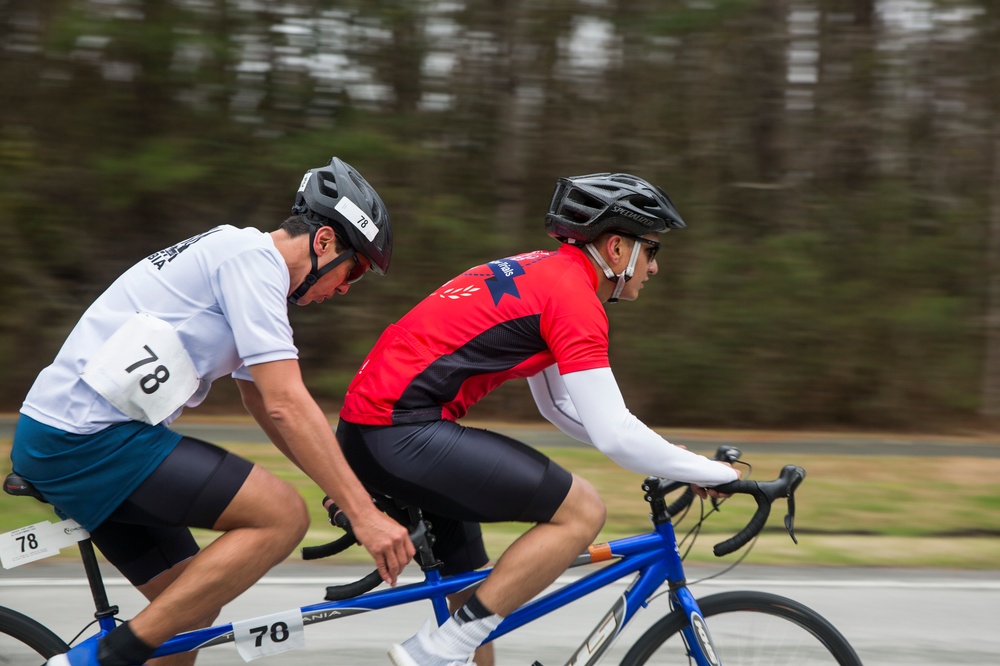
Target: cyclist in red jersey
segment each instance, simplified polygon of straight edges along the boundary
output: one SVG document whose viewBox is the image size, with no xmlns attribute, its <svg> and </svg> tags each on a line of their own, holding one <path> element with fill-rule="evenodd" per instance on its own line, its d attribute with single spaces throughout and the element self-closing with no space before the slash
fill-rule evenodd
<svg viewBox="0 0 1000 666">
<path fill-rule="evenodd" d="M 506 380 L 526 377 L 541 414 L 570 436 L 594 446 L 627 469 L 691 483 L 703 497 L 707 488 L 739 478 L 735 469 L 670 444 L 629 413 L 609 365 L 607 302 L 636 300 L 645 282 L 657 273 L 656 255 L 662 233 L 686 226 L 664 191 L 633 175 L 604 173 L 559 179 L 546 219 L 547 232 L 562 243 L 558 250 L 531 252 L 478 265 L 444 284 L 383 333 L 347 390 L 337 434 L 349 463 L 368 488 L 422 508 L 435 529 L 435 553 L 447 575 L 482 567 L 488 562 L 479 523 L 516 520 L 535 524 L 500 557 L 493 572 L 476 591 L 452 598 L 453 617 L 432 633 L 426 623 L 415 636 L 389 650 L 395 666 L 449 666 L 472 663 L 492 665 L 490 645 L 476 650 L 504 617 L 548 587 L 596 537 L 604 523 L 605 507 L 594 487 L 525 444 L 498 433 L 458 425 L 468 408 Z"/>
</svg>

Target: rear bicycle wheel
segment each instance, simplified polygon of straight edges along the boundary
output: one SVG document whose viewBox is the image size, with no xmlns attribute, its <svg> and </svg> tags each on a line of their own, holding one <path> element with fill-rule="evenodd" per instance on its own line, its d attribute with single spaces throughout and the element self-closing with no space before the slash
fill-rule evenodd
<svg viewBox="0 0 1000 666">
<path fill-rule="evenodd" d="M 69 648 L 67 644 L 50 630 L 36 621 L 16 611 L 0 606 L 0 666 L 39 666 L 52 656 L 66 652 Z"/>
<path fill-rule="evenodd" d="M 861 661 L 844 636 L 824 618 L 801 603 L 776 595 L 760 592 L 738 591 L 712 595 L 698 600 L 720 661 L 725 666 L 755 665 L 778 666 L 785 664 L 800 666 L 820 665 L 861 666 Z M 688 623 L 683 612 L 675 610 L 650 627 L 637 641 L 621 661 L 622 666 L 637 666 L 645 664 L 678 666 L 695 663 L 688 653 L 681 631 Z"/>
</svg>

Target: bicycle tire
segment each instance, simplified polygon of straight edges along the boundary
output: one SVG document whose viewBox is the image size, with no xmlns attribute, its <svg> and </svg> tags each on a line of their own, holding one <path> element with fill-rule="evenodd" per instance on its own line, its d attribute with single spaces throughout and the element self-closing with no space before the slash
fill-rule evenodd
<svg viewBox="0 0 1000 666">
<path fill-rule="evenodd" d="M 37 666 L 52 656 L 66 652 L 70 648 L 61 638 L 43 625 L 29 617 L 6 607 L 0 607 L 0 664 L 15 666 Z"/>
<path fill-rule="evenodd" d="M 748 591 L 737 591 L 711 595 L 698 601 L 720 660 L 726 666 L 743 666 L 751 664 L 774 666 L 785 664 L 838 664 L 842 666 L 862 666 L 859 657 L 844 636 L 825 618 L 799 602 L 769 593 Z M 620 666 L 638 666 L 646 664 L 668 664 L 676 666 L 694 662 L 688 655 L 681 631 L 688 623 L 683 611 L 675 610 L 656 622 L 640 637 L 623 658 Z"/>
</svg>

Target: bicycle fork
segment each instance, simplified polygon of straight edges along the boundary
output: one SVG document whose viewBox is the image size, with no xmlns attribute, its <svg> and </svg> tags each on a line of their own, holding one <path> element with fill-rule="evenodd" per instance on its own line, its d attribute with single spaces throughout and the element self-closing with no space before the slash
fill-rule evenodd
<svg viewBox="0 0 1000 666">
<path fill-rule="evenodd" d="M 687 623 L 681 632 L 686 645 L 688 653 L 699 666 L 721 666 L 720 661 L 706 622 L 693 596 L 686 585 L 680 585 L 672 589 L 670 595 L 670 603 L 672 610 L 678 610 L 686 615 Z"/>
</svg>

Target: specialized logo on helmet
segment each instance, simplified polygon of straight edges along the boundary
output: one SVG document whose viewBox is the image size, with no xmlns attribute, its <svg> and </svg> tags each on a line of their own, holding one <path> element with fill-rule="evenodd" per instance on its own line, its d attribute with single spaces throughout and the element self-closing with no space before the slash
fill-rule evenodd
<svg viewBox="0 0 1000 666">
<path fill-rule="evenodd" d="M 633 211 L 628 210 L 616 204 L 610 210 L 611 214 L 622 216 L 649 227 L 653 227 L 656 221 L 651 218 L 641 215 Z"/>
</svg>

